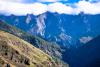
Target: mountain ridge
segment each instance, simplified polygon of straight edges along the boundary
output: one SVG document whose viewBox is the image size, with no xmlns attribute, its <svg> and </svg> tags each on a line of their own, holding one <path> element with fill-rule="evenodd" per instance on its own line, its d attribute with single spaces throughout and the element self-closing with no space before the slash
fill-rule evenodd
<svg viewBox="0 0 100 67">
<path fill-rule="evenodd" d="M 78 15 L 69 15 L 63 14 L 53 13 L 47 12 L 45 13 L 37 16 L 31 15 L 33 14 L 28 14 L 25 16 L 17 16 L 13 15 L 9 16 L 0 16 L 1 19 L 6 21 L 6 22 L 23 30 L 26 32 L 30 33 L 31 34 L 39 36 L 46 40 L 51 42 L 55 42 L 60 45 L 63 46 L 70 47 L 72 46 L 77 47 L 79 46 L 75 44 L 79 41 L 77 40 L 79 40 L 83 37 L 89 37 L 94 38 L 99 35 L 100 31 L 99 30 L 100 25 L 98 20 L 97 22 L 97 19 L 100 19 L 100 14 L 94 15 L 84 14 L 83 12 Z M 81 42 L 80 40 L 79 42 Z M 8 18 L 10 19 L 7 19 Z"/>
<path fill-rule="evenodd" d="M 53 58 L 56 62 L 57 64 L 65 67 L 67 66 L 67 63 L 62 62 L 61 59 L 62 58 L 60 52 L 62 53 L 63 50 L 59 47 L 61 46 L 59 46 L 55 43 L 51 43 L 47 42 L 44 40 L 36 36 L 31 35 L 24 32 L 19 29 L 16 28 L 16 27 L 9 25 L 10 24 L 3 22 L 5 21 L 1 21 L 0 24 L 0 30 L 2 30 L 10 33 L 11 34 L 12 34 L 20 38 L 25 40 L 26 41 L 30 43 L 34 46 L 40 49 L 49 55 L 53 57 Z M 58 60 L 58 58 L 59 58 L 59 59 Z"/>
</svg>

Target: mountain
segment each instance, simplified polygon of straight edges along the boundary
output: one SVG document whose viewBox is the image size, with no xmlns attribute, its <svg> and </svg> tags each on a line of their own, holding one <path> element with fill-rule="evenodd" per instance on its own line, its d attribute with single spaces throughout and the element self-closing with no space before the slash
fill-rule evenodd
<svg viewBox="0 0 100 67">
<path fill-rule="evenodd" d="M 50 56 L 46 54 L 42 51 L 33 46 L 27 42 L 13 35 L 3 31 L 0 31 L 0 60 L 1 58 L 0 63 L 0 67 L 4 67 L 2 66 L 9 67 L 57 67 L 57 65 L 54 61 Z"/>
<path fill-rule="evenodd" d="M 58 44 L 50 42 L 48 42 L 36 36 L 34 36 L 30 34 L 26 33 L 19 29 L 13 26 L 12 26 L 5 22 L 1 20 L 0 21 L 0 30 L 5 31 L 18 37 L 30 43 L 34 46 L 40 49 L 52 57 L 59 66 L 60 64 L 60 67 L 67 67 L 68 65 L 68 64 L 62 61 L 62 54 L 65 50 L 65 48 L 61 48 Z"/>
<path fill-rule="evenodd" d="M 78 15 L 70 15 L 54 13 L 46 12 L 46 13 L 36 16 L 29 14 L 25 16 L 18 16 L 12 15 L 8 16 L 0 15 L 0 19 L 3 20 L 0 24 L 0 29 L 8 32 L 12 34 L 21 38 L 30 43 L 36 47 L 42 50 L 49 55 L 60 65 L 64 65 L 65 67 L 67 66 L 66 62 L 67 63 L 72 67 L 87 67 L 86 63 L 87 64 L 89 64 L 91 59 L 90 60 L 86 60 L 89 55 L 90 56 L 91 55 L 90 52 L 91 53 L 90 49 L 84 48 L 82 47 L 89 45 L 86 43 L 90 42 L 96 38 L 94 37 L 96 37 L 100 35 L 100 29 L 99 31 L 100 24 L 99 22 L 100 16 L 99 14 L 95 15 L 89 15 L 82 13 L 81 13 Z M 91 47 L 91 50 L 95 48 L 93 47 L 97 47 L 97 45 L 93 46 L 89 46 Z M 80 60 L 84 57 L 84 60 L 82 61 Z M 87 52 L 90 51 L 88 55 L 86 52 Z M 95 58 L 94 53 L 93 57 L 94 56 L 93 58 Z M 86 59 L 84 56 L 86 55 Z M 18 27 L 20 29 L 17 29 Z M 97 44 L 97 42 L 94 43 Z M 15 27 L 13 27 L 14 25 Z M 16 26 L 17 28 L 15 28 Z M 97 52 L 96 54 L 98 54 Z M 7 23 L 4 23 L 5 22 Z M 23 32 L 24 31 L 26 32 Z M 95 53 L 95 50 L 94 51 Z"/>
<path fill-rule="evenodd" d="M 63 60 L 67 61 L 69 63 L 70 67 L 100 67 L 100 36 L 97 36 L 97 37 L 90 41 L 84 45 L 76 49 L 73 49 L 68 52 L 67 50 L 67 54 L 64 56 L 62 56 L 67 58 Z"/>
<path fill-rule="evenodd" d="M 100 29 L 99 31 L 100 24 L 98 20 L 100 19 L 100 15 L 99 14 L 95 15 L 89 15 L 82 13 L 81 13 L 78 15 L 70 15 L 62 14 L 54 13 L 46 12 L 46 13 L 36 16 L 35 16 L 31 14 L 29 14 L 25 16 L 17 16 L 13 15 L 7 16 L 0 15 L 0 19 L 1 19 L 12 25 L 17 27 L 31 34 L 36 35 L 46 40 L 51 42 L 55 42 L 61 45 L 61 46 L 65 46 L 69 47 L 74 46 L 74 47 L 78 47 L 81 45 L 76 45 L 77 42 L 83 44 L 99 35 L 100 33 Z M 87 39 L 89 40 L 86 40 Z"/>
</svg>

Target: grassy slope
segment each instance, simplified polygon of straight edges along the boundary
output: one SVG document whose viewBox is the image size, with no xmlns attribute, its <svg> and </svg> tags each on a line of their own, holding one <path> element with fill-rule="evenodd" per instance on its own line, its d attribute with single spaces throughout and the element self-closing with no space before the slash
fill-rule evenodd
<svg viewBox="0 0 100 67">
<path fill-rule="evenodd" d="M 60 64 L 61 66 L 62 67 L 68 67 L 66 63 L 63 62 L 59 59 L 57 59 L 62 57 L 62 53 L 63 51 L 60 47 L 60 46 L 55 43 L 51 43 L 44 40 L 36 36 L 34 36 L 24 32 L 21 30 L 8 24 L 3 21 L 0 21 L 0 30 L 2 30 L 12 34 L 30 43 L 36 47 L 40 49 L 49 55 L 53 57 L 53 58 L 59 66 Z"/>
<path fill-rule="evenodd" d="M 15 36 L 5 32 L 1 31 L 0 32 L 0 56 L 4 58 L 5 60 L 2 59 L 4 63 L 5 62 L 7 61 L 8 63 L 16 66 L 19 67 L 23 66 L 28 67 L 39 67 L 37 66 L 44 67 L 56 67 L 56 65 L 52 59 L 50 59 L 52 58 L 40 50 L 30 44 L 23 40 Z M 9 62 L 10 60 L 10 63 Z"/>
</svg>

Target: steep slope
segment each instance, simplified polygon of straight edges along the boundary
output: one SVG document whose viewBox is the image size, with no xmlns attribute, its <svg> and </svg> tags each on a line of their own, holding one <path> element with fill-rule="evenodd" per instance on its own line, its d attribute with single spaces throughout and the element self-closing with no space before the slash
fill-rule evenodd
<svg viewBox="0 0 100 67">
<path fill-rule="evenodd" d="M 8 24 L 2 21 L 0 21 L 0 30 L 2 30 L 10 33 L 23 39 L 26 41 L 27 41 L 37 47 L 51 55 L 54 55 L 60 57 L 60 55 L 57 55 L 53 52 L 58 51 L 57 53 L 61 54 L 60 53 L 61 49 L 60 46 L 55 43 L 51 43 L 47 42 L 44 40 L 36 36 L 34 36 L 30 34 L 24 32 L 19 29 Z"/>
<path fill-rule="evenodd" d="M 68 58 L 66 58 L 69 63 L 71 66 L 72 67 L 100 67 L 100 36 L 99 36 L 95 38 L 81 47 L 80 47 L 76 49 L 71 50 L 67 55 L 66 53 L 66 57 Z"/>
<path fill-rule="evenodd" d="M 5 65 L 6 62 L 8 64 L 6 65 L 11 65 L 11 64 L 15 66 L 16 67 L 57 67 L 56 63 L 52 60 L 52 58 L 40 50 L 30 44 L 23 40 L 15 36 L 5 32 L 1 31 L 0 32 L 0 59 L 3 59 L 1 60 L 0 60 L 2 63 L 1 64 Z"/>
<path fill-rule="evenodd" d="M 24 32 L 19 29 L 8 24 L 3 21 L 0 21 L 0 30 L 2 30 L 10 33 L 20 38 L 25 40 L 26 41 L 30 43 L 34 46 L 42 50 L 46 53 L 50 55 L 52 58 L 53 56 L 53 58 L 56 62 L 56 63 L 62 67 L 66 67 L 69 65 L 67 64 L 62 61 L 61 62 L 62 56 L 62 54 L 65 50 L 65 48 L 62 49 L 58 44 L 50 42 L 48 42 L 36 36 L 34 36 L 30 34 Z"/>
</svg>

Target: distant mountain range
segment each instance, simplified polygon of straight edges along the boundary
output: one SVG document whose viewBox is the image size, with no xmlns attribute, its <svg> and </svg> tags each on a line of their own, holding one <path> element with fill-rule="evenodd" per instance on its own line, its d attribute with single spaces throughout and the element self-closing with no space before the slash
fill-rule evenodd
<svg viewBox="0 0 100 67">
<path fill-rule="evenodd" d="M 0 15 L 0 19 L 1 19 L 12 25 L 17 27 L 31 34 L 40 36 L 42 38 L 46 40 L 51 42 L 55 42 L 61 45 L 63 45 L 69 47 L 73 46 L 76 47 L 80 46 L 81 45 L 76 45 L 77 43 L 84 44 L 91 40 L 100 34 L 100 30 L 99 29 L 100 25 L 99 21 L 100 17 L 99 13 L 98 15 L 87 15 L 83 13 L 81 13 L 78 15 L 72 15 L 60 14 L 47 12 L 47 13 L 42 14 L 37 16 L 35 16 L 31 14 L 24 16 L 14 16 L 16 15 L 6 16 Z"/>
<path fill-rule="evenodd" d="M 16 15 L 6 16 L 0 15 L 0 30 L 7 32 L 16 36 L 26 41 L 42 51 L 43 51 L 50 56 L 56 62 L 54 63 L 58 65 L 57 67 L 100 67 L 100 54 L 99 56 L 100 50 L 100 45 L 99 47 L 100 39 L 100 29 L 99 31 L 100 26 L 99 19 L 100 19 L 100 15 L 87 15 L 83 13 L 82 13 L 78 15 L 67 15 L 63 14 L 51 13 L 48 12 L 37 16 L 35 16 L 30 14 L 25 16 L 14 16 Z M 53 66 L 55 67 L 57 66 Z"/>
</svg>

